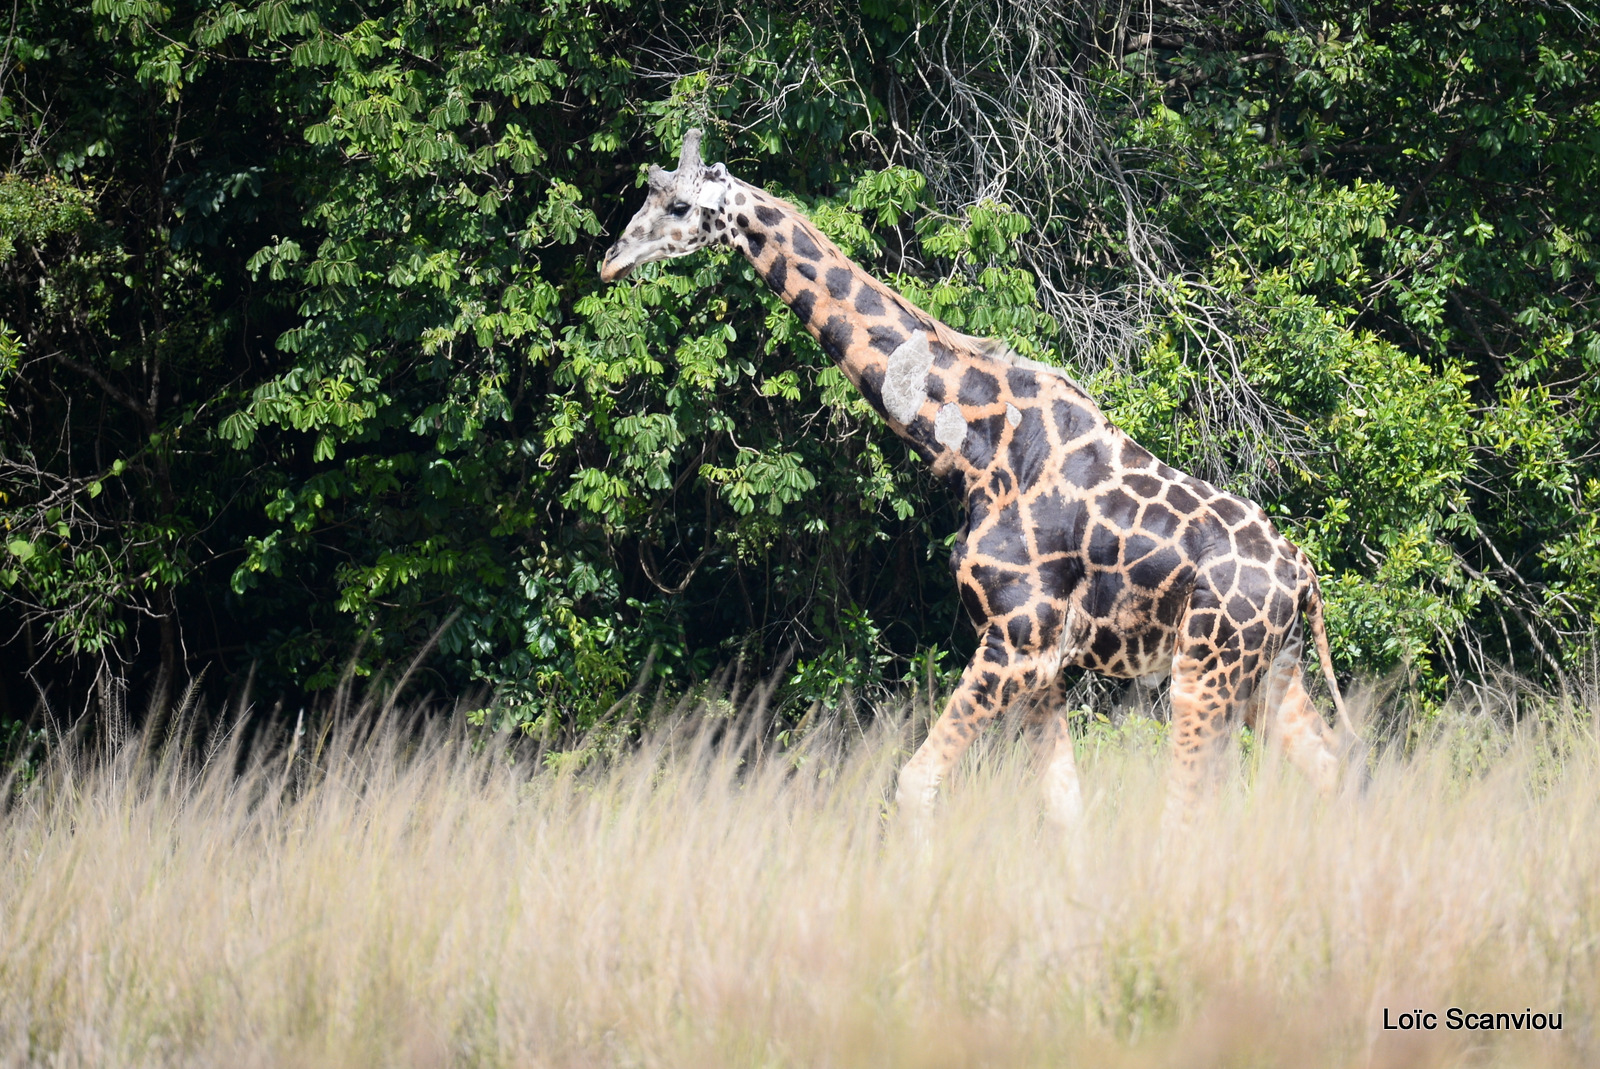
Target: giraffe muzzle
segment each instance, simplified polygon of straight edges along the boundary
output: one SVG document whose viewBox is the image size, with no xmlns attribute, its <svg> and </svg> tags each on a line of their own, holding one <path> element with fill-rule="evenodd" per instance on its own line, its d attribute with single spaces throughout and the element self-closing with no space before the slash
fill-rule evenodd
<svg viewBox="0 0 1600 1069">
<path fill-rule="evenodd" d="M 617 245 L 613 246 L 607 250 L 600 266 L 599 271 L 602 281 L 608 283 L 616 281 L 624 276 L 633 265 L 628 263 L 619 263 L 616 259 Z"/>
</svg>

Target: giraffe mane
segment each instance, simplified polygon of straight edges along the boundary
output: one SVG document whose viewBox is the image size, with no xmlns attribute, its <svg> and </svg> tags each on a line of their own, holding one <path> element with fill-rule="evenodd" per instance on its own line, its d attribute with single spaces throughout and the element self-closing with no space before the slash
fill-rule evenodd
<svg viewBox="0 0 1600 1069">
<path fill-rule="evenodd" d="M 1087 398 L 1091 396 L 1082 385 L 1062 368 L 1020 355 L 1002 339 L 969 335 L 959 332 L 935 319 L 935 332 L 941 342 L 954 350 L 972 352 L 1011 366 L 1055 376 L 1063 380 Z"/>
<path fill-rule="evenodd" d="M 1061 379 L 1091 402 L 1093 398 L 1082 385 L 1062 368 L 1020 355 L 1003 339 L 970 335 L 956 330 L 929 313 L 933 336 L 947 348 L 954 352 L 967 353 L 1038 373 L 1052 375 Z M 792 202 L 773 196 L 774 200 L 793 213 L 799 225 L 804 226 L 812 239 L 847 262 L 855 263 Z M 900 296 L 863 269 L 862 274 L 889 296 Z"/>
</svg>

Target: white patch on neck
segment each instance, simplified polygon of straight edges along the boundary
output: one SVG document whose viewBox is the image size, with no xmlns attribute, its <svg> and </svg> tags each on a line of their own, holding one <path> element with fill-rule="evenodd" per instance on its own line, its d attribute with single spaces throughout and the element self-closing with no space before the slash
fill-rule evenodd
<svg viewBox="0 0 1600 1069">
<path fill-rule="evenodd" d="M 935 423 L 935 440 L 941 445 L 953 452 L 958 452 L 968 432 L 968 425 L 958 404 L 946 403 L 940 408 Z"/>
<path fill-rule="evenodd" d="M 890 354 L 882 387 L 882 397 L 885 408 L 890 416 L 903 425 L 909 425 L 916 417 L 922 405 L 927 399 L 926 380 L 933 358 L 926 332 L 916 331 Z"/>
<path fill-rule="evenodd" d="M 1019 409 L 1011 403 L 1007 403 L 1005 410 L 1006 419 L 1010 426 L 1015 427 L 1019 425 L 1021 421 L 1021 414 Z"/>
</svg>

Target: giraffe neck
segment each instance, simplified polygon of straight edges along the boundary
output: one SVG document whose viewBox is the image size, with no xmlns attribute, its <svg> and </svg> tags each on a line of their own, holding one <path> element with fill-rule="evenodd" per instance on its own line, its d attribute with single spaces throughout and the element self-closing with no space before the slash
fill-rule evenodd
<svg viewBox="0 0 1600 1069">
<path fill-rule="evenodd" d="M 722 206 L 723 241 L 740 249 L 776 294 L 796 313 L 803 325 L 895 432 L 943 471 L 959 464 L 959 444 L 950 428 L 940 429 L 940 397 L 929 397 L 924 382 L 932 367 L 953 368 L 958 355 L 935 340 L 951 332 L 854 264 L 791 205 L 744 182 L 732 180 Z"/>
</svg>

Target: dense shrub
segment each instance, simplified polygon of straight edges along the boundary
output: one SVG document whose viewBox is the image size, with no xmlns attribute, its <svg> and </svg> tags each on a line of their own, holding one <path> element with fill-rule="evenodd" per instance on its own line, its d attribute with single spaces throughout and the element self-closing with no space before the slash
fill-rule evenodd
<svg viewBox="0 0 1600 1069">
<path fill-rule="evenodd" d="M 765 3 L 736 16 L 720 5 L 652 7 L 621 0 L 352 5 L 333 0 L 23 0 L 0 65 L 7 175 L 0 186 L 1 626 L 9 639 L 1 717 L 22 715 L 39 687 L 58 703 L 162 699 L 195 673 L 307 692 L 404 664 L 439 635 L 421 686 L 481 694 L 514 720 L 579 725 L 611 706 L 642 672 L 680 686 L 736 660 L 755 672 L 788 663 L 791 688 L 807 701 L 949 671 L 969 641 L 943 561 L 960 506 L 880 424 L 742 260 L 716 252 L 662 265 L 608 290 L 596 278 L 599 253 L 636 205 L 644 166 L 671 160 L 688 125 L 708 127 L 707 156 L 797 201 L 855 257 L 951 323 L 1074 368 L 1117 420 L 1167 459 L 1258 497 L 1323 570 L 1338 661 L 1347 669 L 1411 671 L 1426 689 L 1500 661 L 1555 678 L 1580 657 L 1600 611 L 1595 219 L 1600 159 L 1592 6 L 1305 5 L 1126 15 L 1091 4 Z"/>
</svg>

